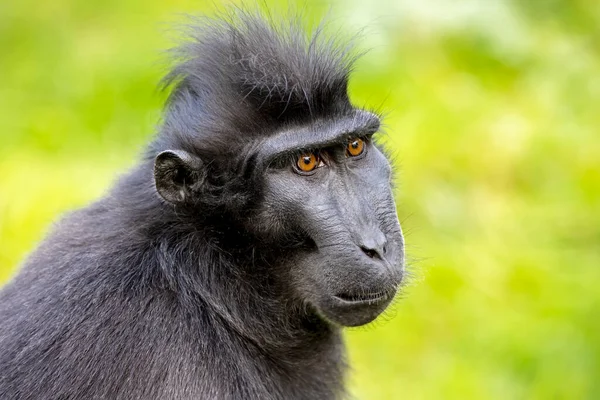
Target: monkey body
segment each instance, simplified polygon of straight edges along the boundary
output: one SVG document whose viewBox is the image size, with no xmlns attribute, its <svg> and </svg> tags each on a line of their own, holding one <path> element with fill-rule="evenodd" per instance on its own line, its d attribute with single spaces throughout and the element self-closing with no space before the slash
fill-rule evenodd
<svg viewBox="0 0 600 400">
<path fill-rule="evenodd" d="M 0 350 L 0 399 L 271 399 L 294 398 L 302 399 L 331 398 L 340 388 L 329 383 L 340 381 L 342 372 L 340 335 L 337 329 L 320 330 L 286 343 L 273 343 L 269 351 L 235 332 L 199 297 L 182 298 L 168 288 L 168 282 L 155 282 L 154 270 L 158 270 L 168 253 L 161 254 L 161 249 L 172 246 L 164 243 L 153 247 L 143 232 L 161 230 L 161 217 L 152 214 L 152 207 L 145 207 L 132 214 L 110 197 L 84 209 L 73 212 L 57 224 L 54 231 L 30 257 L 18 276 L 0 292 Z M 123 179 L 122 187 L 141 186 L 129 182 L 140 178 L 133 174 Z M 163 240 L 178 240 L 170 231 Z M 141 228 L 131 232 L 133 222 Z M 139 221 L 150 221 L 147 226 Z"/>
<path fill-rule="evenodd" d="M 31 255 L 17 275 L 0 292 L 0 400 L 75 399 L 329 399 L 345 397 L 343 381 L 345 366 L 341 327 L 369 324 L 390 304 L 403 278 L 404 243 L 392 196 L 390 164 L 372 138 L 380 127 L 379 116 L 352 106 L 347 95 L 347 81 L 353 58 L 341 47 L 318 31 L 308 38 L 295 22 L 279 24 L 255 14 L 239 12 L 228 19 L 199 23 L 178 51 L 179 62 L 165 82 L 174 87 L 166 106 L 163 124 L 140 162 L 117 182 L 105 197 L 64 217 Z"/>
</svg>

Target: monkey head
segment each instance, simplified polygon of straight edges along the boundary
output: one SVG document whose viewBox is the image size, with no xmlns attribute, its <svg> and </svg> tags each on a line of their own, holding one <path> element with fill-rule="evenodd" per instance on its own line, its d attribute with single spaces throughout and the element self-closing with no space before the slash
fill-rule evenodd
<svg viewBox="0 0 600 400">
<path fill-rule="evenodd" d="M 380 126 L 380 119 L 375 114 L 352 106 L 347 95 L 347 81 L 352 59 L 345 50 L 315 34 L 308 40 L 294 28 L 282 35 L 277 28 L 263 21 L 245 17 L 235 25 L 213 26 L 211 30 L 193 35 L 197 39 L 183 48 L 184 60 L 174 71 L 176 86 L 169 103 L 162 132 L 153 145 L 155 187 L 162 199 L 179 210 L 180 215 L 195 215 L 198 226 L 210 226 L 212 232 L 235 230 L 241 241 L 253 244 L 245 248 L 269 253 L 273 272 L 267 271 L 262 282 L 251 282 L 264 290 L 275 288 L 290 301 L 311 310 L 326 321 L 344 326 L 358 326 L 372 321 L 389 305 L 403 277 L 404 243 L 391 190 L 391 165 L 373 139 Z M 219 244 L 234 246 L 226 241 Z"/>
</svg>

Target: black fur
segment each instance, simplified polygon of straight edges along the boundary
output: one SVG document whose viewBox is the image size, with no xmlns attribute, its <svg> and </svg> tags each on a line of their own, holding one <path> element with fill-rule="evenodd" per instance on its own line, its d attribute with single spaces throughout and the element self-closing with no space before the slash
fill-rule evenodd
<svg viewBox="0 0 600 400">
<path fill-rule="evenodd" d="M 28 259 L 18 275 L 0 291 L 0 399 L 325 399 L 343 397 L 344 352 L 339 328 L 307 301 L 288 283 L 297 279 L 289 264 L 317 254 L 310 234 L 294 227 L 295 222 L 287 214 L 270 215 L 271 204 L 264 173 L 282 154 L 264 155 L 273 138 L 283 131 L 306 136 L 307 126 L 325 126 L 327 121 L 349 121 L 370 131 L 377 130 L 378 122 L 368 113 L 360 113 L 351 106 L 346 92 L 347 78 L 353 61 L 346 48 L 317 31 L 308 39 L 297 21 L 279 24 L 253 13 L 237 12 L 222 20 L 200 20 L 191 28 L 191 39 L 175 51 L 179 63 L 165 80 L 173 89 L 165 109 L 164 122 L 142 161 L 122 177 L 108 195 L 86 208 L 67 214 Z M 329 129 L 309 129 L 312 139 Z"/>
</svg>

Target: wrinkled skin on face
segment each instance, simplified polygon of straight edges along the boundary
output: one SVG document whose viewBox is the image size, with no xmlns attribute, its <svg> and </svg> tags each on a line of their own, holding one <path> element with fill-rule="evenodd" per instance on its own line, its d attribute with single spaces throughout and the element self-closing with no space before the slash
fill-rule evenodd
<svg viewBox="0 0 600 400">
<path fill-rule="evenodd" d="M 404 243 L 391 190 L 391 168 L 387 159 L 368 136 L 363 136 L 365 150 L 358 156 L 349 156 L 345 142 L 314 149 L 323 159 L 322 165 L 309 173 L 301 173 L 294 164 L 297 158 L 291 156 L 288 163 L 268 169 L 265 177 L 261 219 L 276 222 L 284 229 L 303 236 L 312 246 L 296 252 L 289 263 L 289 285 L 300 301 L 309 305 L 324 319 L 343 326 L 357 326 L 371 322 L 390 304 L 403 277 L 404 257 Z"/>
</svg>

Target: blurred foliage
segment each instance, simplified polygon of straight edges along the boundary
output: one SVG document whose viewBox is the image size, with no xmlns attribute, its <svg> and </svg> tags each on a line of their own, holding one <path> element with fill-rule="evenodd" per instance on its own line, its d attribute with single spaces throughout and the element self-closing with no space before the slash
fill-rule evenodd
<svg viewBox="0 0 600 400">
<path fill-rule="evenodd" d="M 398 210 L 406 232 L 413 280 L 393 309 L 374 324 L 348 332 L 351 391 L 361 399 L 600 399 L 600 204 L 600 51 L 600 9 L 594 0 L 452 0 L 346 1 L 328 4 L 305 0 L 300 5 L 310 17 L 328 14 L 333 24 L 351 32 L 367 25 L 361 44 L 372 49 L 358 64 L 351 87 L 353 101 L 379 109 L 387 114 L 384 139 L 398 166 Z M 159 122 L 164 94 L 154 89 L 166 67 L 160 51 L 169 47 L 170 22 L 181 21 L 180 12 L 214 12 L 213 2 L 144 0 L 38 1 L 0 2 L 0 239 L 0 281 L 6 281 L 60 213 L 83 205 L 105 192 L 117 173 L 132 165 Z"/>
</svg>

